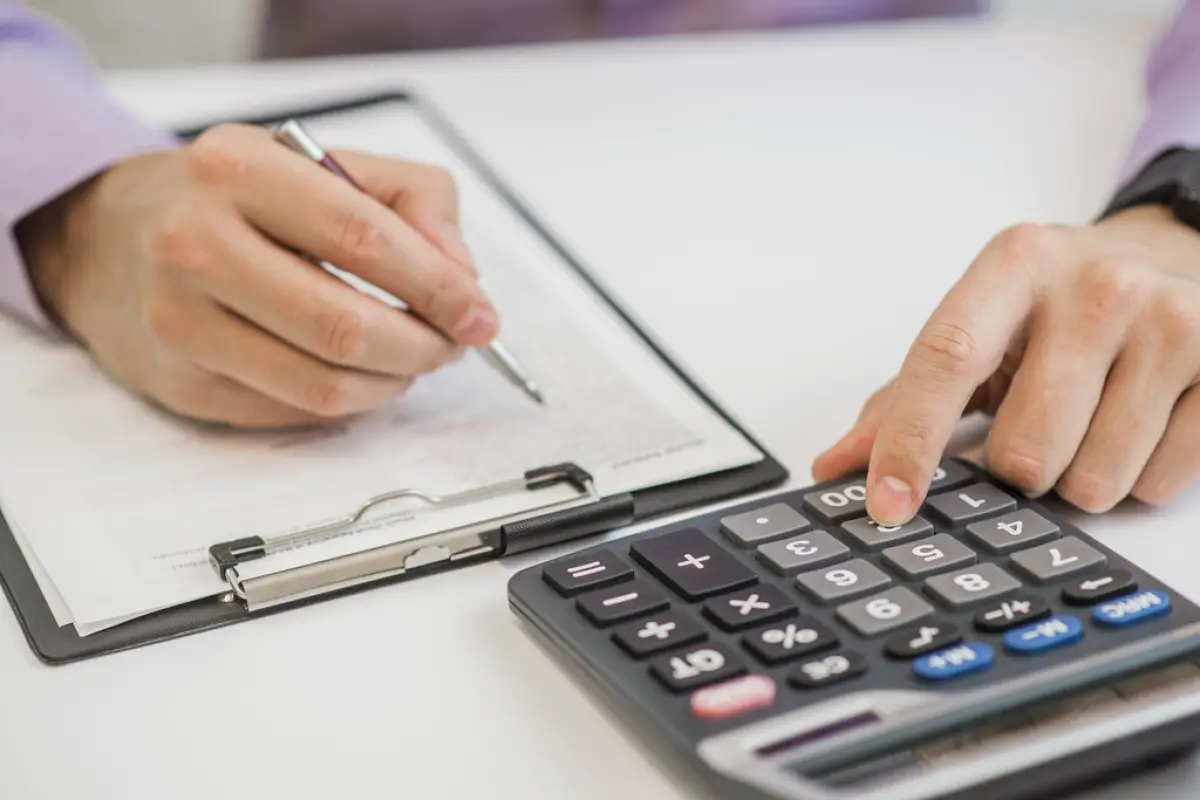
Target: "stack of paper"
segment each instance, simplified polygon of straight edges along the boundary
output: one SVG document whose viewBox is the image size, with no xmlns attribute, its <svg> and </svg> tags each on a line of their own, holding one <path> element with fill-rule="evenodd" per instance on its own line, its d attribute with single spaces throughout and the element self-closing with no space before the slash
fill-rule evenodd
<svg viewBox="0 0 1200 800">
<path fill-rule="evenodd" d="M 347 514 L 370 496 L 402 487 L 445 494 L 519 476 L 531 468 L 572 460 L 592 472 L 602 493 L 625 491 L 757 461 L 761 453 L 694 396 L 563 261 L 464 165 L 414 111 L 400 103 L 314 123 L 309 130 L 328 143 L 447 165 L 459 183 L 466 233 L 488 292 L 501 312 L 502 338 L 536 377 L 547 397 L 547 406 L 536 406 L 474 356 L 420 381 L 390 407 L 332 430 L 252 435 L 194 424 L 153 409 L 106 378 L 81 350 L 0 319 L 0 361 L 4 366 L 4 388 L 0 395 L 0 505 L 61 625 L 73 624 L 82 636 L 162 608 L 221 593 L 225 588 L 206 560 L 209 545 L 245 536 L 273 536 Z M 523 496 L 450 512 L 414 513 L 398 522 L 301 548 L 271 559 L 270 569 L 307 563 L 436 530 L 451 524 L 542 504 L 542 498 Z"/>
</svg>

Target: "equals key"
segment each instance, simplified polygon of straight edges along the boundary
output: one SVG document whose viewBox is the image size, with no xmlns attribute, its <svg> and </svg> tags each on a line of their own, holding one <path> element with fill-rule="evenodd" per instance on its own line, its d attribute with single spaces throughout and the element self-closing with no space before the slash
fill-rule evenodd
<svg viewBox="0 0 1200 800">
<path fill-rule="evenodd" d="M 609 586 L 633 577 L 633 568 L 613 552 L 607 549 L 595 552 L 576 555 L 545 567 L 542 573 L 544 580 L 561 595 L 565 597 L 574 596 L 583 592 Z"/>
</svg>

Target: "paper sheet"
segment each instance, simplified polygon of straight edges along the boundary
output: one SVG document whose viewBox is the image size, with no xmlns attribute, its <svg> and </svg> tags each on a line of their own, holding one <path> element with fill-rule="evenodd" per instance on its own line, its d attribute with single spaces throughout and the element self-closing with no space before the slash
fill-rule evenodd
<svg viewBox="0 0 1200 800">
<path fill-rule="evenodd" d="M 473 356 L 426 379 L 390 407 L 331 432 L 252 435 L 202 427 L 154 410 L 111 382 L 76 347 L 53 343 L 6 320 L 0 321 L 0 362 L 5 365 L 6 385 L 0 399 L 0 440 L 6 444 L 0 467 L 0 506 L 35 556 L 61 622 L 73 622 L 83 636 L 156 609 L 219 593 L 224 587 L 207 563 L 206 550 L 213 543 L 251 535 L 270 536 L 347 514 L 370 495 L 410 486 L 444 494 L 518 476 L 530 468 L 572 460 L 592 472 L 602 493 L 624 491 L 760 460 L 761 454 L 690 392 L 531 230 L 461 164 L 414 112 L 400 104 L 310 124 L 310 131 L 331 146 L 350 146 L 449 166 L 459 183 L 466 237 L 502 319 L 502 338 L 544 388 L 548 404 L 539 408 Z M 245 576 L 317 560 L 544 503 L 544 497 L 521 494 L 447 512 L 410 514 L 392 524 L 327 541 L 247 565 Z"/>
</svg>

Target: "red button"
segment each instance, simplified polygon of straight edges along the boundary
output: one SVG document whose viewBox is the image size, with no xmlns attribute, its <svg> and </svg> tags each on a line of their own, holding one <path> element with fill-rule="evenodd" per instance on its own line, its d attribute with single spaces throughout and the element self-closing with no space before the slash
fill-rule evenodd
<svg viewBox="0 0 1200 800">
<path fill-rule="evenodd" d="M 724 719 L 769 706 L 773 703 L 776 693 L 776 686 L 774 680 L 764 675 L 748 675 L 700 690 L 692 694 L 691 705 L 693 713 L 698 717 L 706 719 Z"/>
</svg>

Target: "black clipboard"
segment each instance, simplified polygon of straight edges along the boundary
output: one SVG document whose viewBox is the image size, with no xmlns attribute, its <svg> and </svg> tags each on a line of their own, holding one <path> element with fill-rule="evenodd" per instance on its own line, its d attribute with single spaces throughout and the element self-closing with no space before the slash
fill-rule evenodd
<svg viewBox="0 0 1200 800">
<path fill-rule="evenodd" d="M 0 512 L 0 582 L 33 653 L 46 665 L 59 665 L 148 645 L 296 608 L 399 581 L 428 577 L 516 552 L 572 541 L 582 544 L 585 539 L 629 524 L 726 500 L 779 485 L 788 478 L 788 471 L 753 436 L 684 372 L 642 326 L 614 301 L 593 275 L 521 201 L 466 140 L 425 98 L 407 90 L 373 93 L 345 100 L 223 121 L 269 126 L 287 119 L 309 120 L 386 103 L 404 102 L 416 105 L 456 154 L 549 246 L 567 268 L 575 271 L 602 303 L 606 304 L 692 392 L 764 456 L 752 464 L 553 511 L 496 530 L 500 547 L 420 567 L 252 611 L 231 592 L 165 609 L 82 638 L 72 625 L 59 627 L 14 536 Z M 578 465 L 564 464 L 534 469 L 511 482 L 521 489 L 535 490 L 546 483 L 568 483 L 586 491 L 589 476 Z M 222 558 L 236 564 L 236 553 L 254 551 L 263 542 L 243 540 L 215 545 L 209 552 L 215 568 Z M 209 125 L 179 131 L 181 139 L 195 138 Z"/>
</svg>

